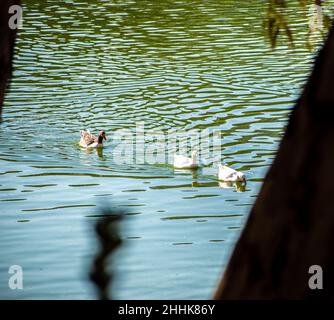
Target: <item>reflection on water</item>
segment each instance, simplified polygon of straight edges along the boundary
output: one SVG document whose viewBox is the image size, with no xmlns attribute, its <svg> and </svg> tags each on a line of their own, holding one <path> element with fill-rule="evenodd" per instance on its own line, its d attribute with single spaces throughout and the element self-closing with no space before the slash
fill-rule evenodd
<svg viewBox="0 0 334 320">
<path fill-rule="evenodd" d="M 303 41 L 307 30 L 296 14 L 292 27 L 301 37 L 295 37 L 296 50 L 292 51 L 283 42 L 277 51 L 270 52 L 265 42 L 262 21 L 267 4 L 259 1 L 131 1 L 60 1 L 50 0 L 46 5 L 26 0 L 24 25 L 17 43 L 14 79 L 7 99 L 0 131 L 0 230 L 0 298 L 44 298 L 48 299 L 95 298 L 94 293 L 86 277 L 95 246 L 92 226 L 98 217 L 96 210 L 105 200 L 129 210 L 122 232 L 124 246 L 115 258 L 117 275 L 114 285 L 114 297 L 126 299 L 177 298 L 209 298 L 229 255 L 261 184 L 264 175 L 273 158 L 290 109 L 310 68 L 312 58 Z M 110 143 L 102 150 L 84 150 L 77 145 L 80 130 L 86 128 L 96 133 L 102 128 L 108 133 L 120 129 L 134 129 L 136 121 L 143 121 L 147 129 L 164 130 L 219 129 L 222 134 L 222 159 L 251 178 L 245 190 L 235 186 L 229 187 L 217 181 L 216 168 L 205 168 L 197 171 L 179 172 L 167 165 L 115 164 L 111 156 L 114 147 Z M 10 264 L 20 264 L 24 271 L 25 290 L 12 292 L 6 286 Z"/>
</svg>

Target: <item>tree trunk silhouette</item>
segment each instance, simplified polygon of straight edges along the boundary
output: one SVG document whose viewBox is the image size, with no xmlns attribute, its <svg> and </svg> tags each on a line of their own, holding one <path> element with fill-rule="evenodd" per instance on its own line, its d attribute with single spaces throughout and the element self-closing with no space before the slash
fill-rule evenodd
<svg viewBox="0 0 334 320">
<path fill-rule="evenodd" d="M 334 191 L 333 187 L 334 175 L 334 28 L 332 27 L 325 44 L 319 53 L 312 72 L 304 89 L 291 114 L 289 122 L 275 159 L 264 181 L 262 188 L 250 213 L 247 223 L 235 248 L 215 296 L 218 299 L 272 299 L 330 298 L 334 298 Z M 311 276 L 309 269 L 311 265 L 321 265 L 323 272 L 323 290 L 311 290 L 308 283 Z"/>
<path fill-rule="evenodd" d="M 12 62 L 13 52 L 16 34 L 16 30 L 10 29 L 8 23 L 11 16 L 9 12 L 10 6 L 15 5 L 20 5 L 20 0 L 1 0 L 0 11 L 0 123 L 1 121 L 1 114 L 5 92 L 12 72 Z"/>
</svg>

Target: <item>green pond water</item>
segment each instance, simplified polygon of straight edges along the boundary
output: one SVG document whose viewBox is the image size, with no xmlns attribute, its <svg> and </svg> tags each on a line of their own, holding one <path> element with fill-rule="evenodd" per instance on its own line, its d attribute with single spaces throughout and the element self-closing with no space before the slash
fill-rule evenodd
<svg viewBox="0 0 334 320">
<path fill-rule="evenodd" d="M 10 91 L 6 98 L 0 137 L 0 299 L 96 299 L 95 291 L 88 279 L 88 271 L 97 247 L 93 228 L 98 218 L 99 207 L 105 204 L 123 209 L 127 214 L 121 226 L 123 245 L 112 261 L 115 278 L 112 288 L 113 296 L 119 299 L 203 299 L 210 298 L 254 202 L 266 172 L 273 159 L 291 109 L 311 68 L 314 54 L 307 50 L 305 43 L 307 24 L 294 6 L 291 26 L 296 36 L 294 49 L 288 47 L 283 35 L 276 50 L 269 50 L 263 25 L 267 6 L 266 1 L 144 1 L 36 1 L 26 0 L 24 7 L 24 22 L 17 42 L 14 75 Z M 117 163 L 113 157 L 114 144 L 113 133 L 120 129 L 134 130 L 138 122 L 143 122 L 148 130 L 179 130 L 186 133 L 191 130 L 215 129 L 221 131 L 221 160 L 247 174 L 248 181 L 246 189 L 226 188 L 216 180 L 216 168 L 210 166 L 196 172 L 178 171 L 167 164 L 131 163 Z M 104 129 L 109 139 L 102 152 L 82 150 L 77 144 L 80 130 L 85 128 L 95 132 Z M 21 265 L 24 275 L 24 290 L 11 290 L 8 286 L 10 265 Z"/>
</svg>

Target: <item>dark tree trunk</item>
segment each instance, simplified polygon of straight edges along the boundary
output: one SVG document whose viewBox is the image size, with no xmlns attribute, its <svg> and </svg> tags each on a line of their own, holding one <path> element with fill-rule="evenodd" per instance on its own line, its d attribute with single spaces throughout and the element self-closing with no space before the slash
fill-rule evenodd
<svg viewBox="0 0 334 320">
<path fill-rule="evenodd" d="M 219 299 L 270 299 L 275 298 L 294 299 L 314 297 L 334 298 L 334 125 L 334 29 L 333 27 L 325 44 L 317 57 L 314 68 L 301 96 L 293 110 L 284 136 L 275 159 L 265 179 L 259 195 L 252 209 L 246 225 L 232 255 L 215 297 Z M 313 275 L 308 273 L 310 265 L 320 265 L 323 270 L 323 290 L 311 290 L 308 285 L 309 278 Z"/>
<path fill-rule="evenodd" d="M 1 121 L 1 114 L 5 92 L 11 75 L 12 69 L 12 63 L 13 51 L 16 34 L 16 30 L 10 29 L 8 23 L 11 16 L 9 13 L 9 7 L 13 5 L 19 5 L 21 0 L 1 0 L 0 9 L 0 123 Z"/>
</svg>

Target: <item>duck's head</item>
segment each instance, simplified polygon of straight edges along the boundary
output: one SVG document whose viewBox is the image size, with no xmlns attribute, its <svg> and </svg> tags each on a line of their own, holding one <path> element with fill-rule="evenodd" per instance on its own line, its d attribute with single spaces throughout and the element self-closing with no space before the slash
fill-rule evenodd
<svg viewBox="0 0 334 320">
<path fill-rule="evenodd" d="M 198 155 L 198 150 L 193 150 L 192 153 L 192 157 L 197 157 Z"/>
<path fill-rule="evenodd" d="M 107 140 L 106 136 L 105 131 L 100 131 L 99 136 L 100 137 L 105 140 Z"/>
<path fill-rule="evenodd" d="M 241 172 L 237 172 L 237 174 L 238 180 L 243 182 L 246 183 L 246 175 L 245 174 Z"/>
</svg>

